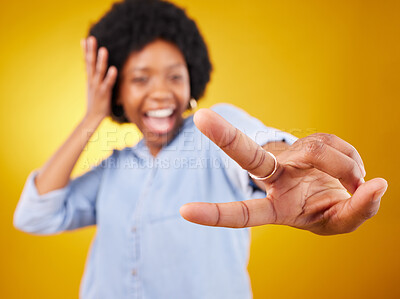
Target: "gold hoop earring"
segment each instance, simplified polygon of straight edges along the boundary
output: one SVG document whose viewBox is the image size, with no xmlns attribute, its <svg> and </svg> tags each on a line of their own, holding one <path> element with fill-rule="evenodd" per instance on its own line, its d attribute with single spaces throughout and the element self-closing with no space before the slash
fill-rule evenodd
<svg viewBox="0 0 400 299">
<path fill-rule="evenodd" d="M 196 109 L 197 107 L 197 101 L 193 98 L 191 98 L 189 102 L 189 106 L 192 111 Z"/>
</svg>

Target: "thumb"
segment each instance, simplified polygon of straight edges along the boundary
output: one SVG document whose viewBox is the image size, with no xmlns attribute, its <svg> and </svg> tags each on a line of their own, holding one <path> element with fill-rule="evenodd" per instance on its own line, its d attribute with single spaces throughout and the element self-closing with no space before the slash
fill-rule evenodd
<svg viewBox="0 0 400 299">
<path fill-rule="evenodd" d="M 355 192 L 352 197 L 347 200 L 344 204 L 344 208 L 341 210 L 338 218 L 341 219 L 344 226 L 344 230 L 351 231 L 357 228 L 364 222 L 375 215 L 378 211 L 380 206 L 380 202 L 382 197 L 386 191 L 388 186 L 387 181 L 381 178 L 374 178 L 360 185 Z"/>
</svg>

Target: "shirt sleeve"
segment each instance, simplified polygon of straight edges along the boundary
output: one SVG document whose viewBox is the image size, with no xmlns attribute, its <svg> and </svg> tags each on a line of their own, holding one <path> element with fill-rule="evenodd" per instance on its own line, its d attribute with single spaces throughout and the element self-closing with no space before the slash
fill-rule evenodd
<svg viewBox="0 0 400 299">
<path fill-rule="evenodd" d="M 86 226 L 96 224 L 96 200 L 102 176 L 103 167 L 97 166 L 86 173 L 70 181 L 68 185 L 63 188 L 51 191 L 45 194 L 39 195 L 35 182 L 35 178 L 38 172 L 34 171 L 30 174 L 26 182 L 16 209 L 14 215 L 14 226 L 18 229 L 27 233 L 40 234 L 53 234 Z"/>
<path fill-rule="evenodd" d="M 222 104 L 214 105 L 211 109 L 226 119 L 230 123 L 244 133 L 259 145 L 262 146 L 270 142 L 284 141 L 290 145 L 294 143 L 297 139 L 295 136 L 277 129 L 265 126 L 261 121 L 251 116 L 243 110 L 230 104 Z M 264 191 L 259 189 L 250 178 L 247 172 L 240 167 L 236 162 L 234 166 L 230 166 L 227 170 L 227 175 L 232 183 L 237 186 L 243 193 L 245 198 L 262 198 L 266 195 Z M 222 152 L 222 159 L 230 159 L 226 154 Z"/>
</svg>

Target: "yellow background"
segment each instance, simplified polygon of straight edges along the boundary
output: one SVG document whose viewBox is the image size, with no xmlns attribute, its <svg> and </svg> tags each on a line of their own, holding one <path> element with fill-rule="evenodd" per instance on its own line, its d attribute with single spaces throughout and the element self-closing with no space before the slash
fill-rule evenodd
<svg viewBox="0 0 400 299">
<path fill-rule="evenodd" d="M 322 237 L 287 227 L 268 226 L 254 229 L 249 268 L 255 298 L 400 298 L 399 161 L 400 100 L 399 83 L 400 57 L 400 1 L 310 0 L 294 1 L 178 0 L 198 23 L 208 43 L 215 70 L 201 107 L 207 107 L 223 100 L 243 108 L 269 125 L 291 132 L 300 137 L 317 131 L 334 133 L 353 144 L 363 156 L 367 171 L 367 179 L 381 175 L 389 181 L 389 189 L 383 199 L 380 213 L 354 233 L 342 236 Z M 26 178 L 30 171 L 41 166 L 65 139 L 85 113 L 85 72 L 79 41 L 86 34 L 89 24 L 96 21 L 110 6 L 110 0 L 77 1 L 23 0 L 3 3 L 0 13 L 0 127 L 2 140 L 0 151 L 1 166 L 0 189 L 2 193 L 0 213 L 1 236 L 0 263 L 0 298 L 76 298 L 87 252 L 95 230 L 91 228 L 49 237 L 30 236 L 12 228 L 13 213 Z M 108 121 L 104 123 L 84 154 L 73 174 L 83 173 L 88 165 L 109 154 L 112 148 L 134 143 L 138 137 L 131 126 L 119 127 Z"/>
</svg>

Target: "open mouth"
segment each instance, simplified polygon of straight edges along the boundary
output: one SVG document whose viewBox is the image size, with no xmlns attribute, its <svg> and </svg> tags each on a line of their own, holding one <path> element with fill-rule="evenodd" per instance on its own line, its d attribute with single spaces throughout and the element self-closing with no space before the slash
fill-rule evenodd
<svg viewBox="0 0 400 299">
<path fill-rule="evenodd" d="M 173 129 L 176 121 L 176 116 L 174 108 L 164 108 L 162 109 L 156 109 L 147 111 L 144 115 L 143 120 L 145 126 L 148 133 L 151 133 L 159 135 L 167 134 L 169 132 Z"/>
</svg>

